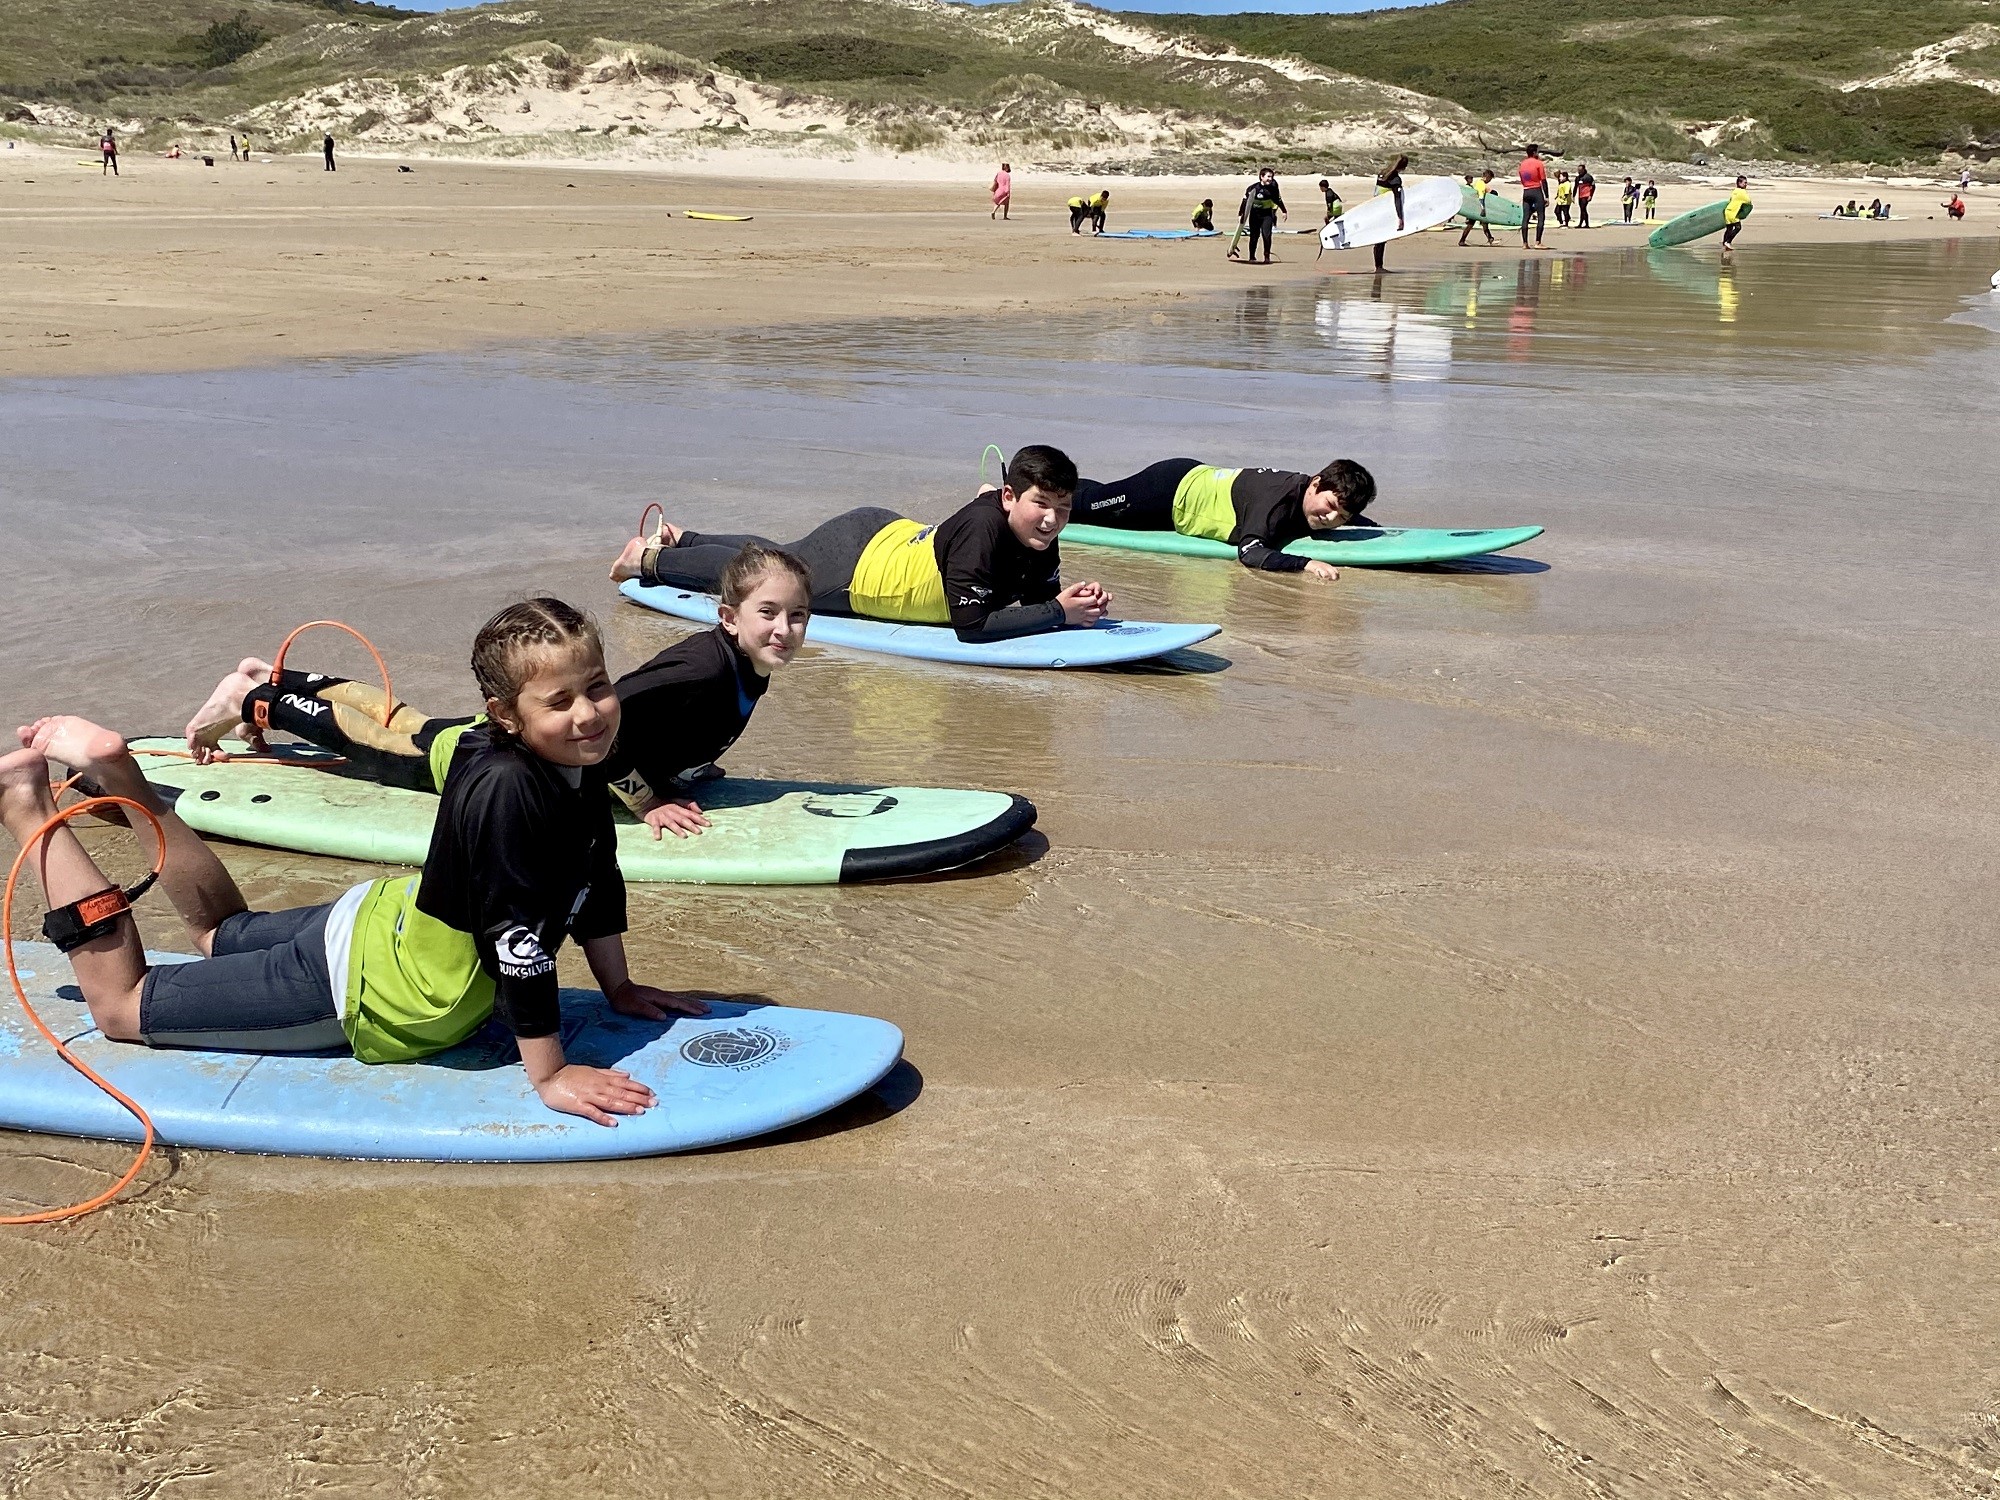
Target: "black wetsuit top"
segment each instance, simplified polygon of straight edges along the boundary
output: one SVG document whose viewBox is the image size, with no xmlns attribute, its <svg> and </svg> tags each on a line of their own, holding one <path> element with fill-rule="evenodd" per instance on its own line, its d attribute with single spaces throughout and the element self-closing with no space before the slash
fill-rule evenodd
<svg viewBox="0 0 2000 1500">
<path fill-rule="evenodd" d="M 676 643 L 615 682 L 622 709 L 619 738 L 600 774 L 616 785 L 636 773 L 653 793 L 661 796 L 681 774 L 716 760 L 736 742 L 769 684 L 720 626 Z"/>
<path fill-rule="evenodd" d="M 1236 476 L 1231 488 L 1231 499 L 1238 523 L 1229 540 L 1245 566 L 1265 571 L 1284 572 L 1303 571 L 1309 559 L 1284 552 L 1284 547 L 1311 534 L 1303 506 L 1304 494 L 1316 475 L 1259 468 L 1245 468 Z"/>
<path fill-rule="evenodd" d="M 1040 553 L 1022 544 L 1011 531 L 997 490 L 980 496 L 936 527 L 933 537 L 934 556 L 940 569 L 950 621 L 959 640 L 968 642 L 997 641 L 1053 630 L 1064 624 L 1063 609 L 1055 600 L 1061 590 L 1059 548 L 1054 542 Z"/>
<path fill-rule="evenodd" d="M 566 936 L 581 941 L 620 934 L 627 928 L 625 886 L 617 861 L 611 803 L 601 768 L 588 768 L 573 788 L 562 770 L 485 725 L 464 732 L 447 775 L 415 905 L 419 911 L 473 939 L 480 964 L 496 981 L 495 1015 L 518 1037 L 554 1035 L 561 1027 L 555 955 Z"/>
<path fill-rule="evenodd" d="M 1255 213 L 1275 213 L 1280 210 L 1288 211 L 1284 203 L 1278 183 L 1265 184 L 1260 180 L 1251 183 L 1244 196 L 1239 212 L 1239 217 L 1247 217 Z"/>
</svg>

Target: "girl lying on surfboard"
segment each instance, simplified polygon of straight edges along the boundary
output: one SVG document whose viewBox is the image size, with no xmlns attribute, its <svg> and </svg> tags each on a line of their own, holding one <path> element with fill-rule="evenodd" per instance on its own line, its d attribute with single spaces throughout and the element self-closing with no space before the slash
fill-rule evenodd
<svg viewBox="0 0 2000 1500">
<path fill-rule="evenodd" d="M 716 774 L 712 764 L 739 739 L 775 671 L 794 660 L 810 615 L 811 575 L 798 557 L 760 546 L 747 546 L 731 557 L 720 578 L 719 624 L 710 631 L 681 640 L 615 682 L 623 722 L 603 769 L 610 790 L 659 837 L 664 830 L 684 838 L 708 827 L 691 785 Z M 223 758 L 219 742 L 230 734 L 258 747 L 265 729 L 280 729 L 347 758 L 348 772 L 389 786 L 439 792 L 461 736 L 486 720 L 484 715 L 435 719 L 404 703 L 388 704 L 381 689 L 365 683 L 287 667 L 274 677 L 271 663 L 249 657 L 220 682 L 186 729 L 188 747 L 198 763 Z"/>
<path fill-rule="evenodd" d="M 746 544 L 780 549 L 804 559 L 814 577 L 813 610 L 897 622 L 951 626 L 961 642 L 992 642 L 1094 623 L 1107 615 L 1113 596 L 1095 580 L 1062 586 L 1057 536 L 1068 521 L 1077 478 L 1074 463 L 1058 449 L 1037 445 L 1020 448 L 1005 468 L 1001 485 L 984 487 L 974 500 L 942 523 L 921 523 L 880 507 L 863 507 L 836 515 L 796 542 L 780 544 L 745 535 L 706 535 L 663 523 L 656 538 L 631 538 L 612 566 L 611 578 L 715 594 L 730 558 Z"/>
<path fill-rule="evenodd" d="M 149 966 L 125 896 L 104 877 L 65 822 L 27 864 L 40 875 L 51 914 L 44 933 L 68 955 L 94 1023 L 107 1038 L 164 1047 L 295 1053 L 345 1045 L 364 1063 L 411 1061 L 453 1047 L 495 1016 L 514 1033 L 530 1082 L 548 1108 L 610 1125 L 655 1103 L 653 1092 L 621 1070 L 572 1065 L 564 1058 L 555 952 L 573 937 L 613 1009 L 650 1020 L 705 1012 L 704 1003 L 633 981 L 623 946 L 627 907 L 603 777 L 622 718 L 595 626 L 571 606 L 546 597 L 514 604 L 489 620 L 475 640 L 471 663 L 488 719 L 457 737 L 422 874 L 369 880 L 325 906 L 253 913 L 215 854 L 158 798 L 119 735 L 72 715 L 41 719 L 19 731 L 24 748 L 0 759 L 0 821 L 25 846 L 55 813 L 48 777 L 51 758 L 86 774 L 102 791 L 140 803 L 160 821 L 167 847 L 158 878 L 204 958 L 194 963 Z"/>
<path fill-rule="evenodd" d="M 1073 505 L 1074 518 L 1083 524 L 1123 529 L 1166 531 L 1221 541 L 1236 547 L 1243 566 L 1262 571 L 1303 573 L 1326 583 L 1336 580 L 1339 572 L 1330 564 L 1285 553 L 1282 548 L 1317 531 L 1358 524 L 1377 491 L 1370 471 L 1350 459 L 1335 460 L 1316 475 L 1267 469 L 1224 469 L 1182 457 L 1159 462 L 1123 479 L 1110 482 L 1080 480 Z"/>
</svg>

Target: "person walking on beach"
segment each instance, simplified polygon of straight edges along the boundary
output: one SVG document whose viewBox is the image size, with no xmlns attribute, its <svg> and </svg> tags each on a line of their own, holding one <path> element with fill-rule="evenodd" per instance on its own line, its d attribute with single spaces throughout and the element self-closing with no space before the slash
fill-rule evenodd
<svg viewBox="0 0 2000 1500">
<path fill-rule="evenodd" d="M 102 161 L 101 175 L 119 175 L 117 145 L 114 128 L 106 124 L 100 138 L 99 145 Z"/>
<path fill-rule="evenodd" d="M 1658 191 L 1655 181 L 1649 179 L 1641 196 L 1644 221 L 1651 222 L 1657 217 Z"/>
<path fill-rule="evenodd" d="M 1323 195 L 1325 210 L 1323 225 L 1330 223 L 1341 217 L 1344 212 L 1344 206 L 1339 191 L 1331 185 L 1328 179 L 1323 178 L 1319 180 L 1318 186 Z"/>
<path fill-rule="evenodd" d="M 1576 181 L 1577 229 L 1586 230 L 1592 227 L 1589 219 L 1590 205 L 1596 190 L 1596 183 L 1586 164 L 1580 164 Z"/>
<path fill-rule="evenodd" d="M 1003 161 L 991 184 L 991 193 L 993 208 L 990 218 L 1010 219 L 1011 187 L 1011 165 Z"/>
<path fill-rule="evenodd" d="M 233 162 L 239 160 L 238 151 L 238 144 L 237 137 L 232 133 L 228 139 L 230 157 Z"/>
<path fill-rule="evenodd" d="M 332 172 L 337 170 L 335 159 L 335 143 L 334 138 L 329 131 L 323 136 L 324 171 Z"/>
<path fill-rule="evenodd" d="M 1560 170 L 1557 175 L 1554 200 L 1555 217 L 1559 227 L 1569 228 L 1575 188 L 1567 170 Z"/>
<path fill-rule="evenodd" d="M 1725 205 L 1724 214 L 1725 225 L 1722 241 L 1722 253 L 1726 256 L 1733 255 L 1733 243 L 1740 232 L 1743 220 L 1749 216 L 1753 206 L 1751 196 L 1747 189 L 1747 177 L 1740 175 L 1735 179 L 1734 190 Z"/>
<path fill-rule="evenodd" d="M 1640 190 L 1632 177 L 1626 176 L 1621 191 L 1621 204 L 1623 221 L 1627 226 L 1633 223 L 1640 196 Z"/>
<path fill-rule="evenodd" d="M 1534 244 L 1538 249 L 1542 243 L 1548 208 L 1548 178 L 1545 163 L 1541 160 L 1539 144 L 1530 143 L 1525 148 L 1525 154 L 1517 169 L 1517 179 L 1522 189 L 1522 242 L 1524 250 L 1529 247 L 1529 230 L 1532 223 L 1534 231 Z"/>
<path fill-rule="evenodd" d="M 1475 195 L 1477 203 L 1477 216 L 1466 216 L 1458 245 L 1464 247 L 1473 228 L 1478 226 L 1484 233 L 1486 242 L 1489 246 L 1495 243 L 1488 215 L 1488 198 L 1496 189 L 1494 170 L 1488 166 L 1478 180 L 1468 173 L 1464 179 L 1466 185 Z"/>
<path fill-rule="evenodd" d="M 1272 242 L 1278 215 L 1289 216 L 1274 169 L 1266 167 L 1260 170 L 1257 179 L 1247 188 L 1239 209 L 1239 221 L 1247 221 L 1249 233 L 1249 264 L 1257 264 L 1257 248 L 1261 237 L 1265 254 L 1265 265 L 1272 261 Z"/>
<path fill-rule="evenodd" d="M 1972 188 L 1972 175 L 1969 165 L 1961 168 L 1959 176 L 1959 192 L 1961 196 Z"/>
</svg>

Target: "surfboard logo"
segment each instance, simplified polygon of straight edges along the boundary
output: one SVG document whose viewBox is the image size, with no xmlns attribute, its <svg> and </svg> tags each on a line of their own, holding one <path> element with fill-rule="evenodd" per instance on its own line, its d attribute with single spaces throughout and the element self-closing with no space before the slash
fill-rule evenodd
<svg viewBox="0 0 2000 1500">
<path fill-rule="evenodd" d="M 805 811 L 813 815 L 831 818 L 860 818 L 884 813 L 897 806 L 898 798 L 884 794 L 809 794 L 803 804 Z"/>
<path fill-rule="evenodd" d="M 788 1037 L 763 1027 L 734 1027 L 705 1032 L 690 1039 L 679 1050 L 687 1061 L 701 1066 L 728 1068 L 741 1071 L 754 1068 L 789 1049 L 792 1043 Z"/>
</svg>

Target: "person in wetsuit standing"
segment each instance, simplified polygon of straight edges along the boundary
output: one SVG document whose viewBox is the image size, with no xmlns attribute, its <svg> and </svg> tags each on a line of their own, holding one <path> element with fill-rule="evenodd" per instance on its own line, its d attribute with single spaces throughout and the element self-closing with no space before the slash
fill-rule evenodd
<svg viewBox="0 0 2000 1500">
<path fill-rule="evenodd" d="M 1257 264 L 1257 251 L 1260 235 L 1264 246 L 1266 265 L 1271 263 L 1273 236 L 1278 215 L 1288 215 L 1274 169 L 1267 167 L 1260 170 L 1258 177 L 1245 192 L 1238 215 L 1247 222 L 1249 235 L 1249 264 Z"/>
</svg>

